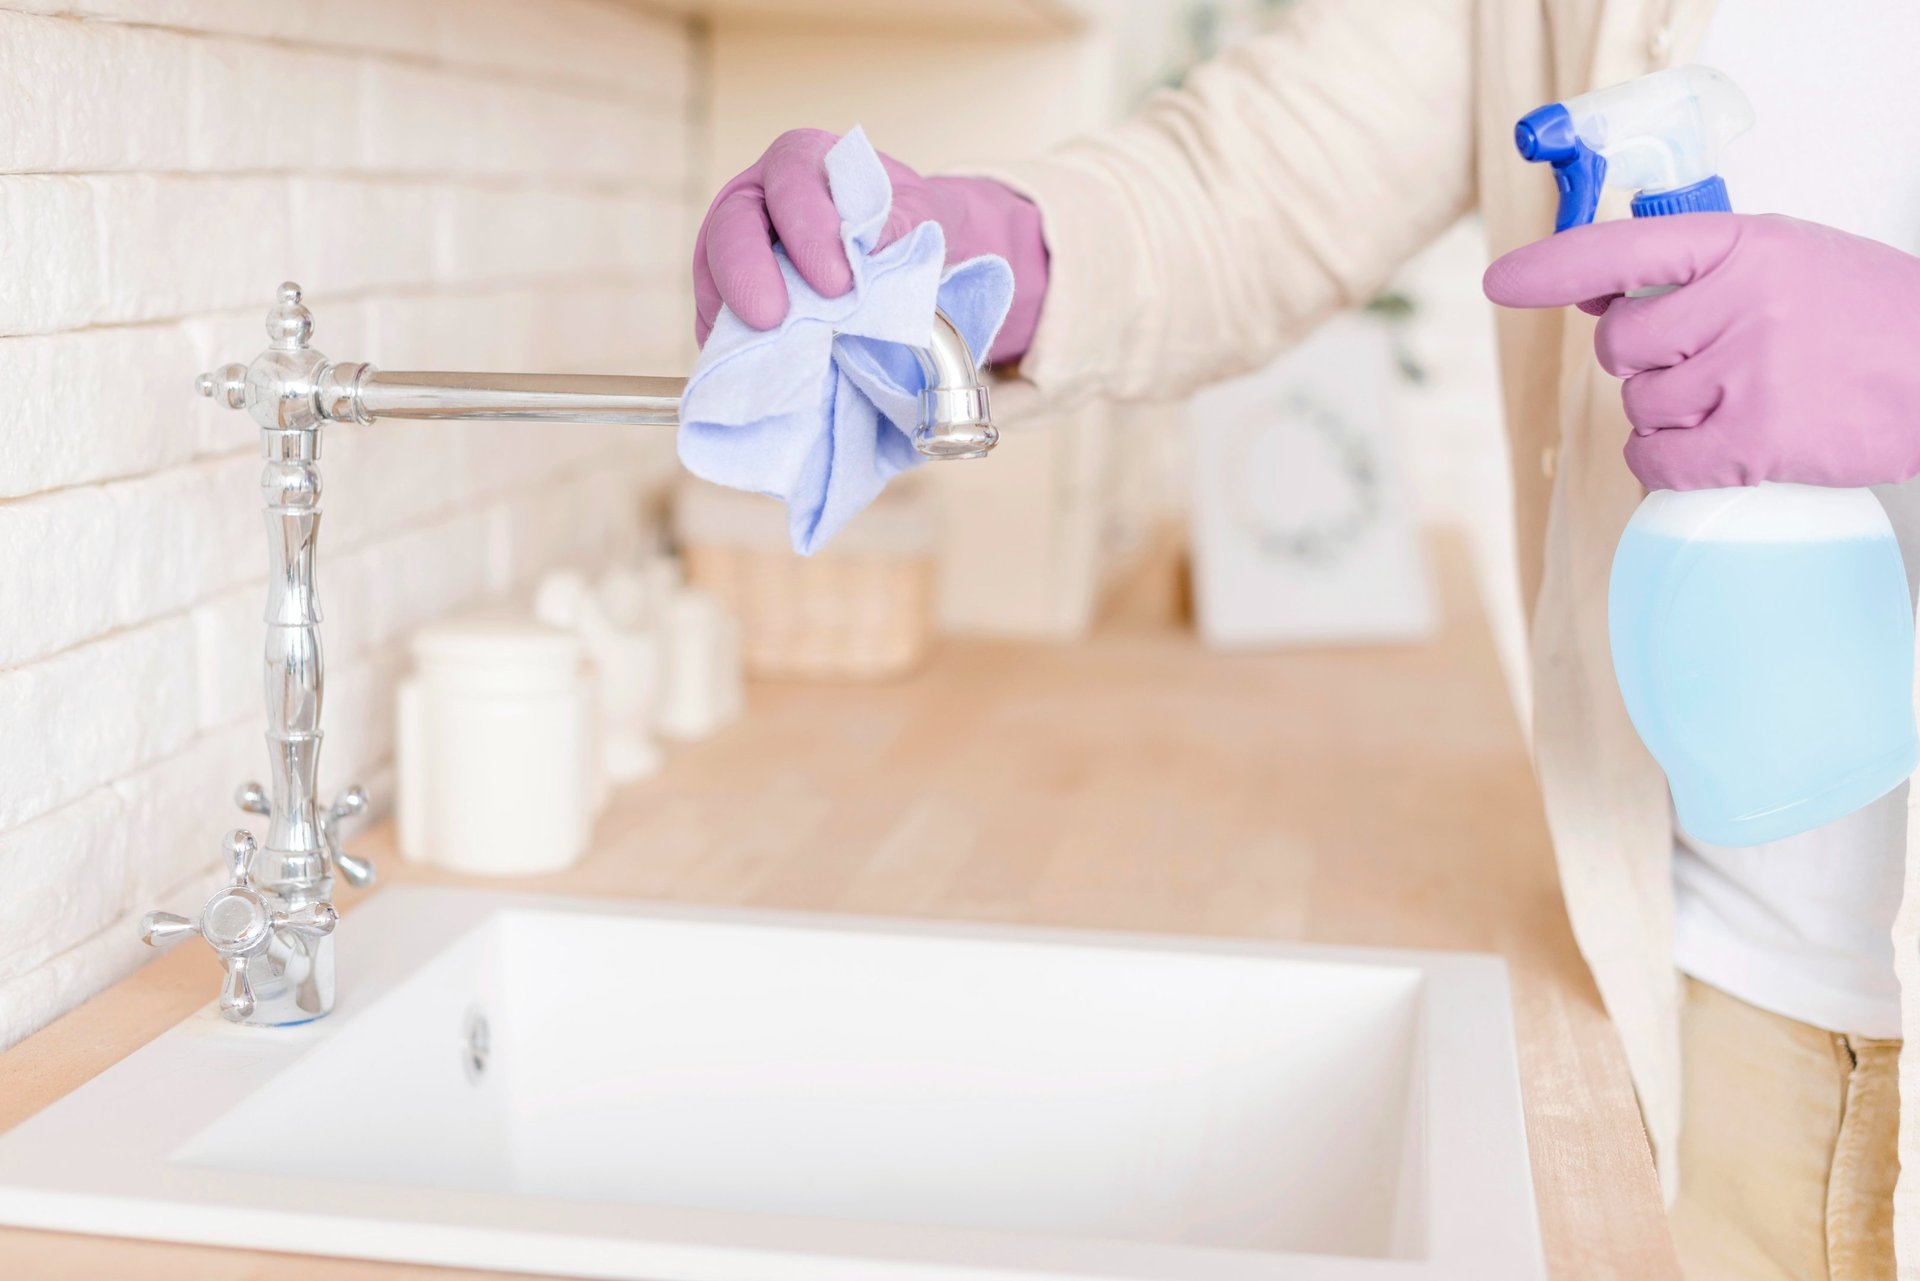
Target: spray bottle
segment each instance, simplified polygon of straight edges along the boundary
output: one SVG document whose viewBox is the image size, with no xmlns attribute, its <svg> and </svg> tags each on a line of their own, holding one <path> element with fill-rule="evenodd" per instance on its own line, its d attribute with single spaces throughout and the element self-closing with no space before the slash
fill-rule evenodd
<svg viewBox="0 0 1920 1281">
<path fill-rule="evenodd" d="M 1615 554 L 1610 584 L 1609 631 L 1616 676 L 1635 730 L 1667 774 L 1680 827 L 1696 840 L 1723 846 L 1752 846 L 1815 829 L 1872 802 L 1904 782 L 1920 760 L 1912 700 L 1914 617 L 1898 543 L 1882 506 L 1869 491 L 1767 483 L 1749 487 L 1651 493 L 1631 518 Z M 1726 186 L 1717 173 L 1720 149 L 1754 123 L 1745 95 L 1721 72 L 1697 66 L 1669 70 L 1540 108 L 1518 122 L 1515 143 L 1524 159 L 1552 164 L 1560 196 L 1556 232 L 1592 221 L 1603 186 L 1631 190 L 1634 217 L 1731 210 Z"/>
</svg>

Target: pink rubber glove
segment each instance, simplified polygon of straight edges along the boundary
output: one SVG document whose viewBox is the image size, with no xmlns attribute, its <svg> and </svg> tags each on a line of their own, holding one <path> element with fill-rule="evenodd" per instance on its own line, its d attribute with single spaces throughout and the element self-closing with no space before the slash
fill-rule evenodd
<svg viewBox="0 0 1920 1281">
<path fill-rule="evenodd" d="M 840 297 L 852 287 L 852 277 L 840 236 L 841 221 L 829 191 L 823 158 L 839 137 L 818 129 L 800 129 L 781 134 L 755 164 L 726 184 L 715 198 L 697 235 L 693 261 L 697 340 L 704 344 L 723 303 L 746 323 L 761 330 L 776 327 L 786 316 L 789 298 L 770 246 L 777 238 L 801 277 L 824 297 Z M 1048 258 L 1038 210 L 1032 203 L 991 179 L 926 177 L 882 154 L 893 189 L 892 208 L 877 248 L 884 248 L 924 222 L 937 221 L 944 231 L 948 264 L 991 253 L 1006 258 L 1014 273 L 1015 291 L 1011 309 L 987 358 L 997 361 L 1018 359 L 1031 342 L 1046 287 Z"/>
<path fill-rule="evenodd" d="M 1650 489 L 1696 489 L 1784 481 L 1845 488 L 1902 481 L 1920 472 L 1920 258 L 1825 226 L 1774 215 L 1695 213 L 1581 226 L 1515 250 L 1493 263 L 1483 284 L 1490 300 L 1508 307 L 1580 306 L 1602 315 L 1594 340 L 1599 364 L 1624 381 L 1621 398 L 1634 431 L 1624 451 L 1631 471 Z M 1669 284 L 1681 287 L 1658 297 L 1624 298 L 1628 291 Z"/>
</svg>

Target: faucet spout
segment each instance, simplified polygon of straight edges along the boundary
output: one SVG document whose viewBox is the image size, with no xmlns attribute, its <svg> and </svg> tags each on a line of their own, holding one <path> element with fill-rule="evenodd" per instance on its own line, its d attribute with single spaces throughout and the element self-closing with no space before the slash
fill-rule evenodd
<svg viewBox="0 0 1920 1281">
<path fill-rule="evenodd" d="M 199 393 L 247 410 L 265 430 L 311 430 L 328 421 L 369 423 L 381 419 L 519 420 L 634 425 L 676 425 L 686 380 L 668 377 L 381 370 L 367 363 L 331 362 L 305 346 L 303 333 L 298 347 L 275 346 L 247 366 L 231 365 L 199 377 Z M 968 342 L 944 312 L 936 311 L 927 346 L 912 349 L 925 379 L 912 438 L 918 453 L 937 459 L 983 458 L 998 443 L 987 390 Z"/>
<path fill-rule="evenodd" d="M 987 388 L 979 376 L 977 361 L 963 335 L 944 312 L 936 310 L 929 346 L 914 349 L 925 379 L 919 405 L 919 420 L 912 437 L 916 451 L 933 459 L 955 460 L 984 457 L 997 445 L 998 433 L 992 421 Z"/>
</svg>

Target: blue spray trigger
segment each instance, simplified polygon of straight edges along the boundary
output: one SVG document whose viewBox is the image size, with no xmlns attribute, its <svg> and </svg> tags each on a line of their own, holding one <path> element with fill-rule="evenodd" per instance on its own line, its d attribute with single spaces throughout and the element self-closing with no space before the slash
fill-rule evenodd
<svg viewBox="0 0 1920 1281">
<path fill-rule="evenodd" d="M 1568 111 L 1559 103 L 1551 103 L 1525 115 L 1515 125 L 1515 146 L 1524 160 L 1551 164 L 1560 199 L 1555 222 L 1555 232 L 1593 222 L 1607 170 L 1606 159 L 1579 139 Z"/>
</svg>

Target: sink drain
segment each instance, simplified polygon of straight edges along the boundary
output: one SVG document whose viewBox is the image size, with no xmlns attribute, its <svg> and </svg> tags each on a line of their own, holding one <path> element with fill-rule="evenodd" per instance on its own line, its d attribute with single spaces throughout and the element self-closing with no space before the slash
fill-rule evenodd
<svg viewBox="0 0 1920 1281">
<path fill-rule="evenodd" d="M 490 1056 L 490 1030 L 488 1021 L 482 1011 L 476 1009 L 467 1014 L 463 1038 L 462 1061 L 467 1078 L 471 1083 L 479 1084 L 486 1072 Z"/>
</svg>

